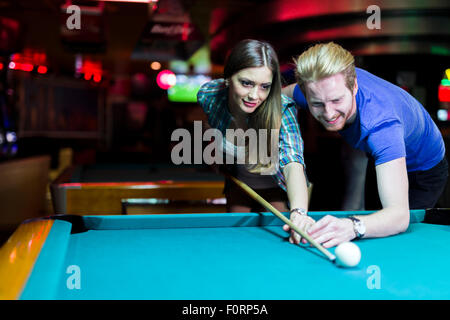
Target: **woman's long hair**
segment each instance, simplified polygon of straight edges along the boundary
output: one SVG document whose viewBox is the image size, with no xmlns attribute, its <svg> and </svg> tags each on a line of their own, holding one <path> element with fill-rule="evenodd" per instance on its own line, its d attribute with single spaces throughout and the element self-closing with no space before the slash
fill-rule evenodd
<svg viewBox="0 0 450 320">
<path fill-rule="evenodd" d="M 224 70 L 224 75 L 225 79 L 229 79 L 236 73 L 243 69 L 266 66 L 272 71 L 273 77 L 269 94 L 265 101 L 254 112 L 249 115 L 248 124 L 249 128 L 254 128 L 258 134 L 259 129 L 267 129 L 267 144 L 268 156 L 272 157 L 271 150 L 271 140 L 276 142 L 276 151 L 278 154 L 279 129 L 280 129 L 282 113 L 281 94 L 281 77 L 278 58 L 276 52 L 269 43 L 257 40 L 247 39 L 239 42 L 231 51 L 227 59 Z M 271 164 L 267 165 L 261 164 L 259 157 L 256 165 L 247 164 L 247 168 L 252 172 L 261 172 L 261 170 L 277 164 Z M 277 129 L 273 133 L 271 129 Z M 276 132 L 276 137 L 272 135 Z"/>
</svg>

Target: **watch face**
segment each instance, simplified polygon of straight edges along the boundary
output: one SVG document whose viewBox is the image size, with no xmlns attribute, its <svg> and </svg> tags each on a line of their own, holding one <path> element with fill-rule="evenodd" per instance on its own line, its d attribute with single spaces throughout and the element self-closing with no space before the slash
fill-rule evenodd
<svg viewBox="0 0 450 320">
<path fill-rule="evenodd" d="M 364 235 L 366 230 L 365 226 L 361 221 L 357 221 L 355 225 L 355 227 L 357 231 L 360 235 Z"/>
</svg>

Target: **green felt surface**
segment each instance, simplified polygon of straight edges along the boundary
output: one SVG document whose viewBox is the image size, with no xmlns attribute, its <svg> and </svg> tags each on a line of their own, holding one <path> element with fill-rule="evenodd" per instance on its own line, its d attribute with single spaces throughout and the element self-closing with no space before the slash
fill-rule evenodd
<svg viewBox="0 0 450 320">
<path fill-rule="evenodd" d="M 358 267 L 346 269 L 336 267 L 314 248 L 290 244 L 278 220 L 270 214 L 198 215 L 83 217 L 90 230 L 70 235 L 68 242 L 63 266 L 57 276 L 55 298 L 60 299 L 397 299 L 450 299 L 450 293 L 450 249 L 448 245 L 450 227 L 413 222 L 405 233 L 385 238 L 360 240 L 356 242 L 362 251 L 362 258 Z M 68 289 L 66 268 L 72 265 L 79 267 L 81 289 Z"/>
</svg>

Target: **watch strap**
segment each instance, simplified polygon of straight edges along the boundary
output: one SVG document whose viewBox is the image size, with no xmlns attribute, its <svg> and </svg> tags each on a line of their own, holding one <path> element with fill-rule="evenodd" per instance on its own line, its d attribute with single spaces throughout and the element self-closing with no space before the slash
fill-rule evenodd
<svg viewBox="0 0 450 320">
<path fill-rule="evenodd" d="M 307 210 L 302 208 L 293 208 L 295 209 L 291 209 L 290 213 L 293 213 L 294 212 L 304 216 L 307 216 Z"/>
<path fill-rule="evenodd" d="M 362 238 L 363 234 L 361 234 L 358 230 L 357 224 L 360 224 L 361 222 L 361 220 L 353 216 L 349 216 L 348 219 L 350 219 L 352 221 L 353 225 L 353 229 L 356 235 L 357 240 L 358 239 Z"/>
</svg>

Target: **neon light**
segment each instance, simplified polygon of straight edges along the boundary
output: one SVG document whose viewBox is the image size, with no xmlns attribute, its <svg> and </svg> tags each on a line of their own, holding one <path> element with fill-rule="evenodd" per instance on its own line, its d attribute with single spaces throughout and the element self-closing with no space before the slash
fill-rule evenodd
<svg viewBox="0 0 450 320">
<path fill-rule="evenodd" d="M 145 182 L 96 182 L 74 183 L 63 183 L 59 185 L 60 187 L 67 188 L 77 189 L 85 187 L 87 188 L 92 187 L 98 187 L 102 188 L 109 187 L 120 187 L 127 188 L 131 187 L 135 189 L 158 188 L 162 185 L 169 185 L 169 186 L 174 184 L 179 185 L 184 185 L 171 180 L 159 180 L 161 181 Z"/>
<path fill-rule="evenodd" d="M 94 74 L 93 78 L 94 82 L 100 82 L 102 78 L 100 74 L 96 73 L 98 74 Z"/>
<path fill-rule="evenodd" d="M 35 67 L 31 64 L 27 63 L 23 63 L 22 65 L 21 63 L 20 70 L 28 72 L 32 71 L 34 68 Z"/>
<path fill-rule="evenodd" d="M 438 94 L 438 98 L 440 102 L 450 102 L 450 88 L 449 86 L 445 86 L 441 85 L 439 87 Z"/>
<path fill-rule="evenodd" d="M 160 63 L 156 61 L 155 61 L 153 62 L 152 62 L 150 66 L 152 70 L 160 70 L 161 67 L 161 63 Z"/>
<path fill-rule="evenodd" d="M 176 84 L 176 76 L 172 71 L 168 70 L 162 70 L 162 71 L 158 73 L 156 80 L 158 85 L 161 89 L 166 90 L 170 88 Z"/>
<path fill-rule="evenodd" d="M 40 66 L 37 68 L 37 72 L 41 74 L 43 74 L 47 73 L 48 69 L 46 66 Z"/>
<path fill-rule="evenodd" d="M 437 112 L 437 116 L 438 120 L 443 121 L 447 121 L 449 117 L 449 115 L 448 110 L 443 109 L 439 109 Z"/>
<path fill-rule="evenodd" d="M 155 3 L 159 1 L 160 0 L 99 0 L 97 1 L 110 2 L 116 2 L 133 3 Z"/>
<path fill-rule="evenodd" d="M 189 33 L 189 25 L 188 23 L 184 23 L 182 29 L 182 41 L 187 41 Z"/>
</svg>

